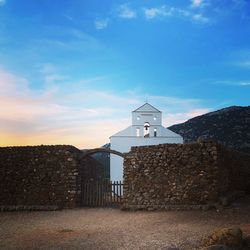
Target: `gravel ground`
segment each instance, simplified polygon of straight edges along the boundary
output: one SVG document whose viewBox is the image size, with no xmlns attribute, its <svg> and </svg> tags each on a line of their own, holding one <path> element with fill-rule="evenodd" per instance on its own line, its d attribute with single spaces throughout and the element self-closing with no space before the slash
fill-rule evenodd
<svg viewBox="0 0 250 250">
<path fill-rule="evenodd" d="M 80 209 L 44 212 L 6 212 L 0 213 L 0 249 L 70 249 L 104 249 L 140 249 L 147 250 L 164 249 L 166 250 L 175 247 L 185 250 L 192 250 L 197 246 L 202 238 L 216 228 L 232 226 L 239 226 L 243 229 L 245 233 L 250 234 L 250 205 L 218 211 L 213 210 L 209 211 L 185 211 L 153 212 L 125 212 L 118 209 L 99 208 L 91 209 Z"/>
</svg>

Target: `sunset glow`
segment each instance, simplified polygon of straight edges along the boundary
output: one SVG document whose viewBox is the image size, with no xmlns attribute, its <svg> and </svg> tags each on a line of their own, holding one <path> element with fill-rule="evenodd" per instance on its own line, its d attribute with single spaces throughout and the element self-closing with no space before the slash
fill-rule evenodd
<svg viewBox="0 0 250 250">
<path fill-rule="evenodd" d="M 111 135 L 130 125 L 131 111 L 142 105 L 146 100 L 163 112 L 163 125 L 168 126 L 185 121 L 193 117 L 231 105 L 249 105 L 250 87 L 250 29 L 250 3 L 244 0 L 224 1 L 195 0 L 179 1 L 135 1 L 131 2 L 115 1 L 62 1 L 31 1 L 6 0 L 0 2 L 0 146 L 55 144 L 69 144 L 81 148 L 98 147 L 108 142 Z"/>
</svg>

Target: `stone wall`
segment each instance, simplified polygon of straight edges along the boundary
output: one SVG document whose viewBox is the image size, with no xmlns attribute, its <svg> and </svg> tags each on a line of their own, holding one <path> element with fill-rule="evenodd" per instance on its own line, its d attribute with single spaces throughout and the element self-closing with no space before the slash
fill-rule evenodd
<svg viewBox="0 0 250 250">
<path fill-rule="evenodd" d="M 96 162 L 89 157 L 81 159 L 82 152 L 73 146 L 58 146 L 38 146 L 16 147 L 0 147 L 0 209 L 4 210 L 9 209 L 47 209 L 72 208 L 80 205 L 81 201 L 81 183 L 86 179 L 96 179 L 101 178 L 102 174 L 100 164 L 95 164 Z"/>
<path fill-rule="evenodd" d="M 230 155 L 234 159 L 234 155 L 215 142 L 199 142 L 201 143 L 183 144 L 165 144 L 153 146 L 137 147 L 132 147 L 131 151 L 125 155 L 124 162 L 124 200 L 123 209 L 145 209 L 149 210 L 158 209 L 189 209 L 200 208 L 202 205 L 217 202 L 221 196 L 225 195 L 230 190 L 235 189 L 238 180 L 231 178 L 233 173 L 239 175 L 239 170 L 242 163 L 240 157 L 232 163 L 228 164 Z M 245 156 L 248 161 L 248 165 L 250 161 L 250 156 Z M 238 189 L 245 188 L 239 186 Z"/>
<path fill-rule="evenodd" d="M 241 191 L 245 191 L 245 193 L 250 194 L 250 154 L 244 153 L 238 151 L 234 151 L 229 149 L 221 148 L 222 149 L 220 153 L 220 165 L 225 166 L 229 169 L 229 191 L 233 191 L 236 190 Z"/>
<path fill-rule="evenodd" d="M 234 190 L 243 190 L 250 193 L 250 155 L 228 150 L 214 142 L 201 142 L 190 144 L 166 144 L 154 146 L 133 147 L 131 151 L 124 156 L 124 209 L 183 209 L 198 208 L 202 205 L 217 202 L 220 197 Z M 32 147 L 0 147 L 0 210 L 43 209 L 73 208 L 81 205 L 81 186 L 87 180 L 103 179 L 103 167 L 90 157 L 82 158 L 83 152 L 72 146 L 36 146 Z"/>
</svg>

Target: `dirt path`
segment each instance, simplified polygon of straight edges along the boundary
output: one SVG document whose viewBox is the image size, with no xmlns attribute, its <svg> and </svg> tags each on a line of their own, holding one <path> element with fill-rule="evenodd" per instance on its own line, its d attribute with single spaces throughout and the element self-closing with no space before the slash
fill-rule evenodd
<svg viewBox="0 0 250 250">
<path fill-rule="evenodd" d="M 167 250 L 171 247 L 177 247 L 184 250 L 191 250 L 200 242 L 201 238 L 209 233 L 215 228 L 229 226 L 240 226 L 250 234 L 250 207 L 245 207 L 240 209 L 228 209 L 220 212 L 214 211 L 156 212 L 124 212 L 117 209 L 83 209 L 67 210 L 51 212 L 10 212 L 0 213 L 0 249 L 82 249 L 86 250 L 91 249 L 151 249 L 163 249 Z"/>
</svg>

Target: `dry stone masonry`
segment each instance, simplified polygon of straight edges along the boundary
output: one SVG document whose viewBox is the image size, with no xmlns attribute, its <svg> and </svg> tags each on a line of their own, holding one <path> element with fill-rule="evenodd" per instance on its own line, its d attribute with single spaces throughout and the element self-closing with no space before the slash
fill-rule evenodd
<svg viewBox="0 0 250 250">
<path fill-rule="evenodd" d="M 125 154 L 124 163 L 124 188 L 123 209 L 167 210 L 172 209 L 196 209 L 216 203 L 238 190 L 250 193 L 250 155 L 228 150 L 214 142 L 200 142 L 189 144 L 165 144 L 153 146 L 132 147 L 131 152 Z M 90 157 L 83 157 L 83 152 L 72 146 L 59 146 L 0 147 L 0 210 L 20 210 L 24 209 L 41 210 L 64 208 L 72 208 L 81 206 L 82 187 L 87 180 L 98 180 L 104 178 L 103 167 Z M 230 199 L 236 198 L 231 195 Z M 228 199 L 222 202 L 227 203 Z"/>
<path fill-rule="evenodd" d="M 39 210 L 48 210 L 62 208 L 72 208 L 80 205 L 81 189 L 81 183 L 88 179 L 94 179 L 103 177 L 99 166 L 95 164 L 91 158 L 81 158 L 82 152 L 73 146 L 62 146 L 38 146 L 16 147 L 0 147 L 0 210 L 20 210 L 24 209 Z"/>
<path fill-rule="evenodd" d="M 250 194 L 250 154 L 247 154 L 240 152 L 227 149 L 226 151 L 225 149 L 220 151 L 220 156 L 219 160 L 220 160 L 219 164 L 225 166 L 226 166 L 229 171 L 229 183 L 230 181 L 229 187 L 229 191 L 239 190 L 243 190 L 244 191 L 248 194 Z"/>
<path fill-rule="evenodd" d="M 151 210 L 162 209 L 166 210 L 177 209 L 193 209 L 200 208 L 205 205 L 214 203 L 219 201 L 220 197 L 224 196 L 230 191 L 238 189 L 242 189 L 246 190 L 249 180 L 240 186 L 242 175 L 239 171 L 243 168 L 249 176 L 250 172 L 250 156 L 245 155 L 240 157 L 237 153 L 227 150 L 220 145 L 214 142 L 200 142 L 189 144 L 164 144 L 155 146 L 133 147 L 131 151 L 125 155 L 124 164 L 124 200 L 123 209 L 127 209 L 136 210 L 140 209 Z"/>
</svg>

